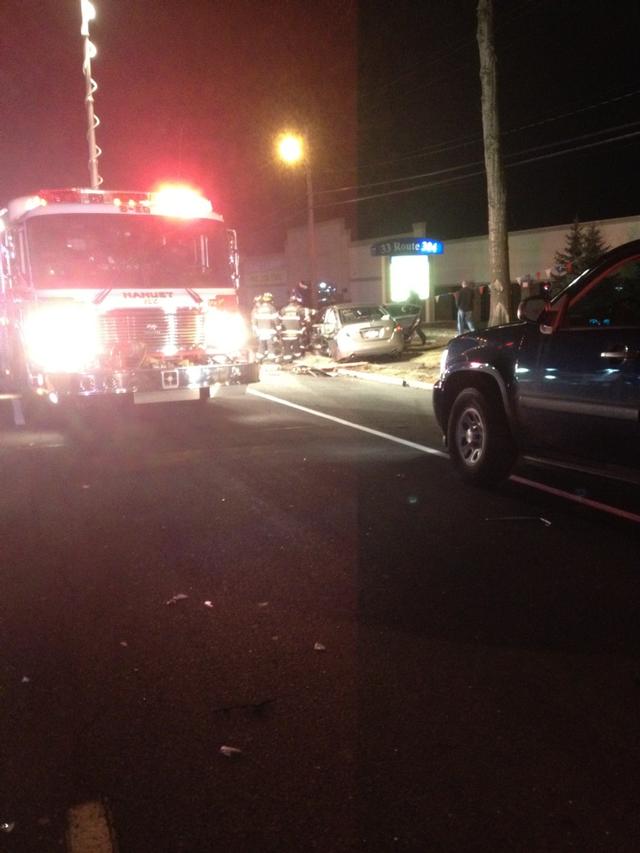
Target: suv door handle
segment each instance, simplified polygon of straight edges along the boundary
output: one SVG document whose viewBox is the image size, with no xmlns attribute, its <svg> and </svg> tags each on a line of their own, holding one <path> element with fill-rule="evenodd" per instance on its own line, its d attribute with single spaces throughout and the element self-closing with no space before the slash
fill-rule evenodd
<svg viewBox="0 0 640 853">
<path fill-rule="evenodd" d="M 602 352 L 599 357 L 606 359 L 616 359 L 621 361 L 635 359 L 640 355 L 637 351 L 630 350 L 629 347 L 623 346 L 608 352 Z"/>
</svg>

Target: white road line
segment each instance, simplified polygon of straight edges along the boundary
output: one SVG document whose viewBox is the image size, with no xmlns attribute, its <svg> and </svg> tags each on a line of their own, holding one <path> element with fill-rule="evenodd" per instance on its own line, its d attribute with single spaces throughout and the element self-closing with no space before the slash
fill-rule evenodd
<svg viewBox="0 0 640 853">
<path fill-rule="evenodd" d="M 597 501 L 534 481 L 513 474 L 509 479 L 513 482 L 540 490 L 555 496 L 561 497 L 596 510 L 604 512 L 632 521 L 636 523 L 640 523 L 640 515 Z"/>
<path fill-rule="evenodd" d="M 275 403 L 295 409 L 314 416 L 328 420 L 333 422 L 401 445 L 427 454 L 445 458 L 449 457 L 446 452 L 426 446 L 380 431 L 357 424 L 283 399 L 270 395 L 249 387 L 247 393 L 257 396 Z"/>
<path fill-rule="evenodd" d="M 427 454 L 445 458 L 449 458 L 446 452 L 403 439 L 393 435 L 357 424 L 265 393 L 249 387 L 247 393 L 333 422 L 410 448 Z M 640 515 L 597 501 L 568 492 L 513 474 L 509 479 L 513 482 L 551 494 L 575 502 L 593 509 L 608 513 L 640 524 Z"/>
</svg>

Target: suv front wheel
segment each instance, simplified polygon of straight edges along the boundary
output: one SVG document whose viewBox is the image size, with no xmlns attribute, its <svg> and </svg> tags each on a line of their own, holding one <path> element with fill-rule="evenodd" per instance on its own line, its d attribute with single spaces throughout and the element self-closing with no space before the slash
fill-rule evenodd
<svg viewBox="0 0 640 853">
<path fill-rule="evenodd" d="M 452 407 L 448 423 L 447 442 L 452 461 L 459 472 L 466 481 L 479 485 L 494 485 L 507 478 L 517 458 L 517 453 L 502 406 L 482 391 L 475 388 L 466 388 L 457 396 Z"/>
</svg>

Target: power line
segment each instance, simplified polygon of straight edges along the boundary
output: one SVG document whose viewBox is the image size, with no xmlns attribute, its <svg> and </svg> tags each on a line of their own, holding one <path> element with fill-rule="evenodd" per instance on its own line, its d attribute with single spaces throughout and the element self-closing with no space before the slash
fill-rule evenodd
<svg viewBox="0 0 640 853">
<path fill-rule="evenodd" d="M 314 205 L 316 209 L 340 207 L 413 192 L 422 191 L 457 183 L 484 175 L 486 171 L 482 168 L 466 174 L 418 185 L 336 201 L 324 202 Z M 640 130 L 632 132 L 557 151 L 526 158 L 505 165 L 506 170 L 512 168 L 554 158 L 579 151 L 584 151 L 619 141 L 632 139 L 640 137 Z M 297 213 L 293 214 L 285 220 L 275 221 L 265 225 L 261 230 L 265 232 L 268 228 L 279 227 L 297 220 L 304 211 L 301 207 Z M 520 153 L 527 153 L 526 150 Z"/>
<path fill-rule="evenodd" d="M 478 143 L 483 139 L 480 134 L 468 137 L 459 137 L 439 143 L 433 143 L 409 154 L 370 163 L 360 167 L 364 169 L 371 169 L 404 161 L 446 152 Z M 522 131 L 545 125 L 587 112 L 640 95 L 640 88 L 632 91 L 618 95 L 571 110 L 560 113 L 503 131 L 503 137 Z"/>
<path fill-rule="evenodd" d="M 358 197 L 339 201 L 323 202 L 315 206 L 319 208 L 342 206 L 411 192 L 430 189 L 434 187 L 458 182 L 484 174 L 484 169 L 467 174 L 425 184 Z M 635 138 L 640 136 L 640 130 L 621 135 L 562 150 L 520 160 L 513 163 L 506 164 L 505 169 L 562 156 L 566 154 L 602 146 L 613 142 Z"/>
<path fill-rule="evenodd" d="M 482 164 L 481 160 L 419 174 L 387 179 L 375 182 L 317 191 L 318 196 L 395 184 L 439 175 L 475 167 Z M 531 147 L 505 156 L 507 159 L 565 144 L 587 139 L 607 133 L 615 132 L 637 126 L 640 122 L 640 120 L 580 135 Z"/>
</svg>

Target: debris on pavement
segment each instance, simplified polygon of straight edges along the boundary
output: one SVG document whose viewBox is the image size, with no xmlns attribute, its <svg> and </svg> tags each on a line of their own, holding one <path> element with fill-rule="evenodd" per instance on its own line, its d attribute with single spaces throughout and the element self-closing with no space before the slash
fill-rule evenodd
<svg viewBox="0 0 640 853">
<path fill-rule="evenodd" d="M 24 675 L 21 680 L 21 683 L 25 684 L 30 683 L 31 680 L 29 676 Z"/>
<path fill-rule="evenodd" d="M 227 715 L 234 711 L 242 711 L 247 710 L 253 714 L 260 715 L 264 713 L 269 705 L 271 705 L 275 700 L 271 698 L 267 698 L 259 701 L 221 706 L 213 709 L 213 713 L 221 713 Z"/>
<path fill-rule="evenodd" d="M 489 522 L 494 521 L 540 521 L 544 526 L 548 527 L 552 526 L 552 522 L 549 520 L 541 516 L 507 516 L 505 517 L 497 517 L 493 518 L 485 517 L 484 520 Z"/>
<path fill-rule="evenodd" d="M 326 651 L 326 646 L 320 642 L 316 642 L 314 645 L 314 650 L 317 651 Z"/>
<path fill-rule="evenodd" d="M 213 602 L 210 600 L 205 600 L 204 602 L 204 606 L 211 608 L 213 607 Z"/>
<path fill-rule="evenodd" d="M 428 338 L 425 346 L 407 346 L 398 359 L 360 362 L 337 363 L 329 357 L 316 352 L 307 352 L 302 362 L 289 365 L 277 365 L 276 369 L 304 375 L 329 378 L 337 377 L 366 378 L 379 381 L 384 379 L 391 380 L 404 387 L 420 387 L 433 384 L 438 377 L 440 370 L 440 358 L 442 350 L 456 334 L 456 328 L 450 324 L 438 325 L 434 327 L 422 326 Z"/>
<path fill-rule="evenodd" d="M 269 602 L 267 601 L 263 601 L 258 603 L 258 607 L 261 608 L 265 608 L 269 606 Z"/>
<path fill-rule="evenodd" d="M 120 646 L 125 648 L 128 647 L 128 642 L 124 640 L 122 641 L 120 641 Z"/>
<path fill-rule="evenodd" d="M 235 747 L 222 745 L 219 750 L 222 755 L 229 758 L 236 757 L 242 754 L 242 750 Z"/>
<path fill-rule="evenodd" d="M 316 376 L 321 377 L 334 377 L 337 375 L 334 367 L 320 368 L 302 364 L 303 365 L 296 365 L 292 368 L 291 372 L 295 374 Z"/>
<path fill-rule="evenodd" d="M 185 594 L 181 593 L 175 595 L 164 603 L 167 605 L 172 605 L 176 603 L 181 600 L 187 599 L 189 597 Z"/>
<path fill-rule="evenodd" d="M 10 833 L 14 830 L 15 826 L 15 821 L 3 821 L 0 825 L 0 831 L 6 833 Z"/>
</svg>

